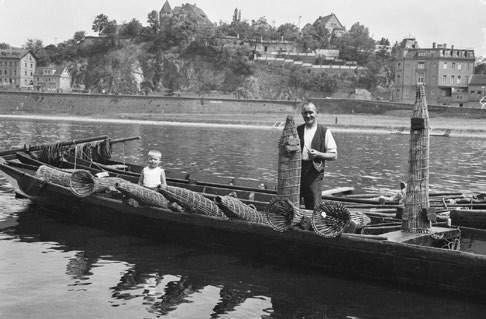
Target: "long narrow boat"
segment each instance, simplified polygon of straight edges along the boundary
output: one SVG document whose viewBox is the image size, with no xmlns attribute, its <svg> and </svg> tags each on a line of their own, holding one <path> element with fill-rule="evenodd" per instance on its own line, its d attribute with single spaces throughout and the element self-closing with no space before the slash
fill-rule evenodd
<svg viewBox="0 0 486 319">
<path fill-rule="evenodd" d="M 434 292 L 444 292 L 470 297 L 480 302 L 486 301 L 486 259 L 485 255 L 432 247 L 430 245 L 437 242 L 448 243 L 448 239 L 455 239 L 460 232 L 456 229 L 433 229 L 435 235 L 425 234 L 404 234 L 398 231 L 370 235 L 354 234 L 342 234 L 335 238 L 323 238 L 312 231 L 293 229 L 283 232 L 277 232 L 264 225 L 238 220 L 230 220 L 184 212 L 175 212 L 170 209 L 127 205 L 122 199 L 110 193 L 99 193 L 83 198 L 75 196 L 70 188 L 46 181 L 36 175 L 37 166 L 2 160 L 0 170 L 8 179 L 18 193 L 34 202 L 41 211 L 57 218 L 83 224 L 119 230 L 165 240 L 173 240 L 191 245 L 210 245 L 228 249 L 234 253 L 256 256 L 272 262 L 277 262 L 292 266 L 306 267 L 333 274 L 342 275 L 389 283 L 397 287 L 407 287 Z"/>
</svg>

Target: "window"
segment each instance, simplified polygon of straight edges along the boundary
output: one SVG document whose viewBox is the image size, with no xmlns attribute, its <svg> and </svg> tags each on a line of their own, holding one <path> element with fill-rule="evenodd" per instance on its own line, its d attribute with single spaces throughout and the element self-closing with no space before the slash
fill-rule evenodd
<svg viewBox="0 0 486 319">
<path fill-rule="evenodd" d="M 452 69 L 455 70 L 456 68 L 456 64 L 454 61 L 452 64 Z"/>
<path fill-rule="evenodd" d="M 461 77 L 459 74 L 457 77 L 457 84 L 460 84 L 461 82 Z"/>
<path fill-rule="evenodd" d="M 455 78 L 455 76 L 453 75 L 451 75 L 451 82 L 449 83 L 454 84 Z"/>
<path fill-rule="evenodd" d="M 417 76 L 417 83 L 425 83 L 424 79 L 425 77 L 423 73 L 418 73 Z"/>
<path fill-rule="evenodd" d="M 460 70 L 462 69 L 462 63 L 458 63 L 457 65 L 457 69 Z"/>
<path fill-rule="evenodd" d="M 417 69 L 424 69 L 425 67 L 425 63 L 423 62 L 418 62 L 417 67 Z"/>
<path fill-rule="evenodd" d="M 442 84 L 446 84 L 447 82 L 447 75 L 443 75 L 442 80 Z"/>
<path fill-rule="evenodd" d="M 447 64 L 449 63 L 445 62 L 443 64 L 443 69 L 447 69 Z"/>
</svg>

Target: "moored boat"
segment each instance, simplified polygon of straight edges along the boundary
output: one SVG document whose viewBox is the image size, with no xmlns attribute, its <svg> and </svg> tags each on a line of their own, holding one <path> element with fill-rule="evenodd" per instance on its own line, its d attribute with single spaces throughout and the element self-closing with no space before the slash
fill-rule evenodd
<svg viewBox="0 0 486 319">
<path fill-rule="evenodd" d="M 292 228 L 285 231 L 276 231 L 267 225 L 235 219 L 226 219 L 183 211 L 175 212 L 168 208 L 147 206 L 129 206 L 118 193 L 94 193 L 86 197 L 75 196 L 69 186 L 63 186 L 39 177 L 36 172 L 40 166 L 25 164 L 11 158 L 0 163 L 0 170 L 7 177 L 18 193 L 32 200 L 42 212 L 57 218 L 83 224 L 129 232 L 164 240 L 174 240 L 190 244 L 218 246 L 238 253 L 261 257 L 272 262 L 282 262 L 288 265 L 298 265 L 330 273 L 390 283 L 399 287 L 411 287 L 434 292 L 444 292 L 472 297 L 480 301 L 486 300 L 486 255 L 457 251 L 457 239 L 460 233 L 459 229 L 434 227 L 434 234 L 411 234 L 405 235 L 391 225 L 369 225 L 367 234 L 355 233 L 342 233 L 334 238 L 319 237 L 314 231 Z"/>
</svg>

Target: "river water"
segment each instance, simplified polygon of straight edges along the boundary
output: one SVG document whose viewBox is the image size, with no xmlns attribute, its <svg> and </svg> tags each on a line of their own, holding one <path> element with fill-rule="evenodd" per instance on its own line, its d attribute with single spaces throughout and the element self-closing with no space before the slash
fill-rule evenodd
<svg viewBox="0 0 486 319">
<path fill-rule="evenodd" d="M 63 224 L 42 215 L 27 200 L 16 199 L 10 185 L 0 176 L 0 318 L 344 318 L 483 318 L 486 306 L 455 298 L 430 295 L 333 277 L 301 270 L 294 270 L 212 250 L 158 242 L 70 224 Z M 264 182 L 270 188 L 275 186 L 277 161 L 276 151 L 280 130 L 273 128 L 251 128 L 224 126 L 142 124 L 138 122 L 120 124 L 116 123 L 4 119 L 0 124 L 1 133 L 0 149 L 102 135 L 114 137 L 143 136 L 142 140 L 116 145 L 113 150 L 113 157 L 123 161 L 143 164 L 146 152 L 152 148 L 163 152 L 163 165 L 171 177 L 182 177 L 189 173 L 195 179 L 224 183 L 232 181 L 237 185 L 254 186 Z M 397 189 L 399 181 L 405 179 L 408 154 L 408 135 L 337 132 L 333 133 L 339 147 L 339 159 L 327 166 L 325 187 L 354 186 L 357 192 L 373 192 Z M 486 191 L 486 139 L 431 137 L 430 181 L 431 191 Z"/>
</svg>

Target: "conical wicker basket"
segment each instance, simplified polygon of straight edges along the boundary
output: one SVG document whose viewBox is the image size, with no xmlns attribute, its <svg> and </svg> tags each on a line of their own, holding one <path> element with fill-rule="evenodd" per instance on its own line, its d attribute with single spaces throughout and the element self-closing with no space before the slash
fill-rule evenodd
<svg viewBox="0 0 486 319">
<path fill-rule="evenodd" d="M 269 204 L 266 211 L 267 219 L 269 224 L 274 230 L 282 232 L 287 230 L 292 227 L 292 222 L 294 218 L 295 214 L 297 214 L 298 210 L 293 204 L 290 200 L 286 199 L 274 198 Z"/>
<path fill-rule="evenodd" d="M 242 219 L 253 223 L 264 224 L 268 224 L 266 215 L 264 213 L 260 212 L 254 207 L 247 205 L 238 199 L 232 196 L 217 196 L 215 199 L 216 203 L 229 218 Z"/>
<path fill-rule="evenodd" d="M 194 213 L 199 214 L 216 217 L 224 219 L 229 219 L 222 211 L 218 206 L 218 205 L 211 200 L 203 196 L 196 192 L 186 189 L 178 187 L 170 186 L 162 186 L 157 189 L 165 197 L 169 200 L 175 202 L 185 208 L 186 211 Z"/>
<path fill-rule="evenodd" d="M 349 210 L 343 206 L 343 204 L 339 202 L 329 201 L 322 201 L 315 209 L 311 220 L 311 224 L 314 231 L 320 236 L 327 238 L 334 238 L 339 236 L 350 221 L 351 217 Z"/>
</svg>

